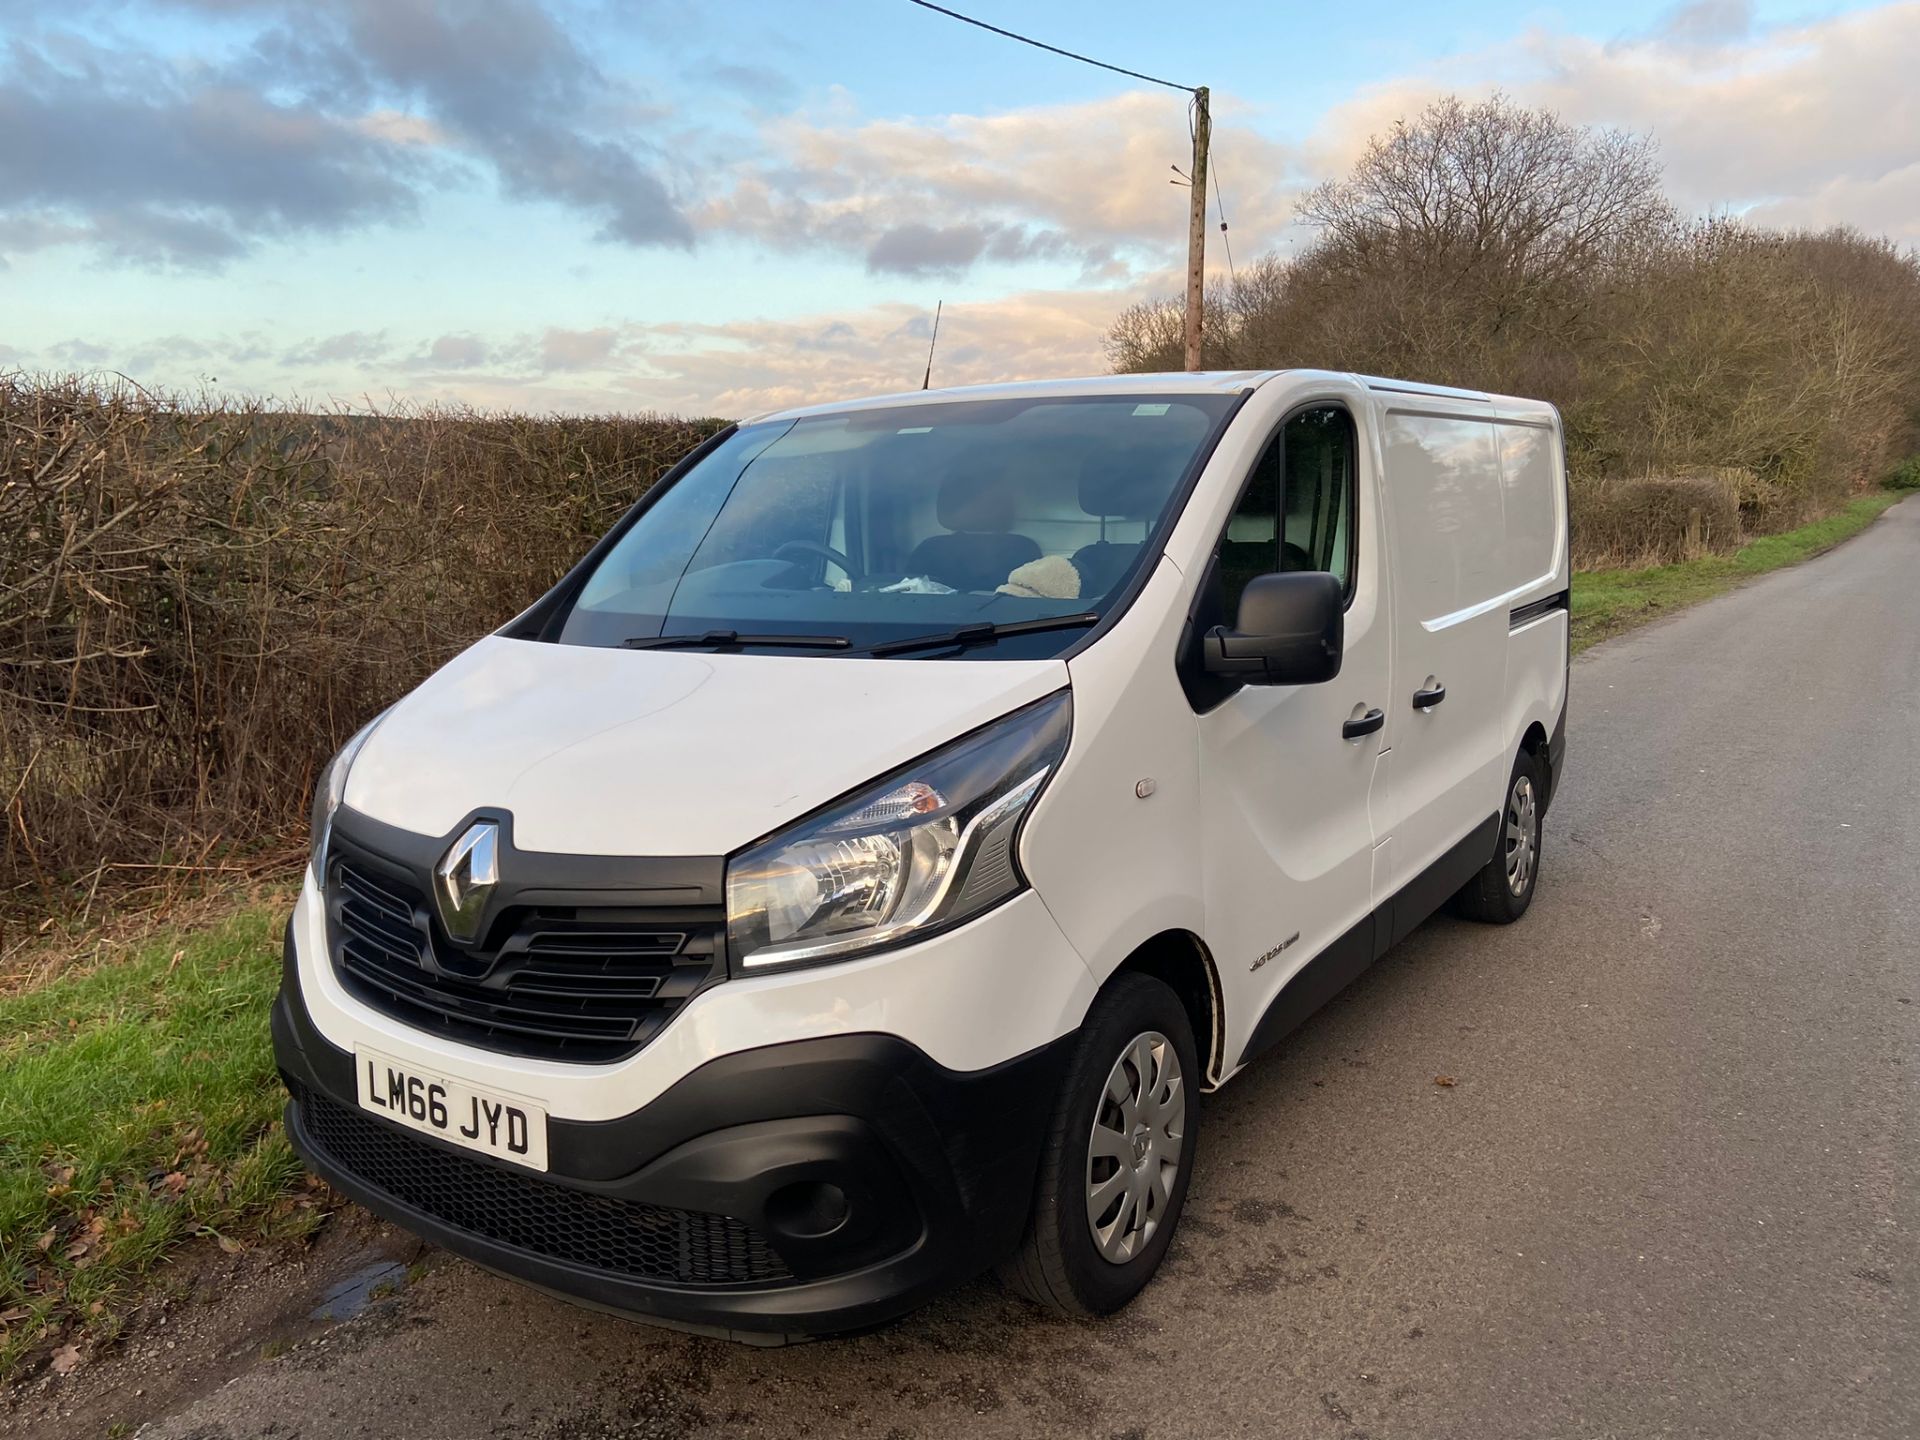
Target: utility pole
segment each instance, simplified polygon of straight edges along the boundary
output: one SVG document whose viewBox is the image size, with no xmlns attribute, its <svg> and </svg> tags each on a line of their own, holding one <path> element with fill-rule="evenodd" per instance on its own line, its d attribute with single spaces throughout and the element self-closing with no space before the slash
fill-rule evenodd
<svg viewBox="0 0 1920 1440">
<path fill-rule="evenodd" d="M 1193 91 L 1194 118 L 1192 167 L 1190 174 L 1190 219 L 1187 286 L 1185 308 L 1185 370 L 1192 371 L 1202 370 L 1202 322 L 1208 150 L 1210 135 L 1209 90 L 1204 85 Z"/>
</svg>

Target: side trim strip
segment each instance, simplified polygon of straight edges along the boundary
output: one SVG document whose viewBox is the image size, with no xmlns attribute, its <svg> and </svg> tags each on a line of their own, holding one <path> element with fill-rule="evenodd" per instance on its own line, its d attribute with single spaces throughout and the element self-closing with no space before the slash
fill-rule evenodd
<svg viewBox="0 0 1920 1440">
<path fill-rule="evenodd" d="M 1570 591 L 1563 590 L 1514 608 L 1510 613 L 1510 629 L 1518 628 L 1549 613 L 1569 609 Z"/>
<path fill-rule="evenodd" d="M 1507 605 L 1513 600 L 1538 585 L 1555 577 L 1549 572 L 1482 601 L 1448 614 L 1422 621 L 1422 628 L 1429 633 L 1435 633 L 1480 616 Z"/>
<path fill-rule="evenodd" d="M 1286 1037 L 1471 880 L 1493 855 L 1500 829 L 1499 814 L 1492 814 L 1390 898 L 1325 947 L 1290 978 L 1272 1000 L 1255 1027 L 1239 1059 L 1242 1067 Z"/>
</svg>

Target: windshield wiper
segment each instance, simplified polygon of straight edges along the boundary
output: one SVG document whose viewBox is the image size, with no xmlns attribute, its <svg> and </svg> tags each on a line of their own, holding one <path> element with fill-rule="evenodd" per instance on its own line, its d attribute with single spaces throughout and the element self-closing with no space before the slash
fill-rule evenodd
<svg viewBox="0 0 1920 1440">
<path fill-rule="evenodd" d="M 870 656 L 882 656 L 909 653 L 915 651 L 991 644 L 1006 636 L 1088 627 L 1097 624 L 1101 617 L 1095 612 L 999 623 L 982 623 L 939 633 L 884 642 L 866 648 L 858 653 Z"/>
<path fill-rule="evenodd" d="M 744 634 L 728 629 L 692 634 L 630 638 L 622 642 L 624 648 L 639 649 L 773 647 L 819 649 L 848 649 L 852 643 L 848 637 L 832 635 L 770 634 Z"/>
</svg>

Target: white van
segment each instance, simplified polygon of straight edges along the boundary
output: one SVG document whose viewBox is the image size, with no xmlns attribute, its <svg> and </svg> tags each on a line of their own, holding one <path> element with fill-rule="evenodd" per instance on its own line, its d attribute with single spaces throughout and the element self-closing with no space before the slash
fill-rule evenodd
<svg viewBox="0 0 1920 1440">
<path fill-rule="evenodd" d="M 1025 1295 L 1075 1314 L 1123 1306 L 1161 1263 L 1183 1209 L 1206 1093 L 1224 1084 L 1444 902 L 1497 924 L 1518 919 L 1537 885 L 1542 816 L 1562 771 L 1568 651 L 1567 501 L 1559 417 L 1539 402 L 1331 372 L 1130 376 L 917 393 L 769 415 L 720 433 L 655 486 L 548 596 L 447 665 L 351 740 L 325 773 L 314 800 L 312 863 L 290 925 L 274 1030 L 292 1140 L 315 1172 L 373 1210 L 485 1266 L 600 1308 L 761 1341 L 866 1327 L 994 1264 Z"/>
</svg>

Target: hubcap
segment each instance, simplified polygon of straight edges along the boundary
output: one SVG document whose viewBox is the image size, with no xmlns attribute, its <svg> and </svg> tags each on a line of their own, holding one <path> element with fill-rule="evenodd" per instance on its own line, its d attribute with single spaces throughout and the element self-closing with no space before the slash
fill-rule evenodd
<svg viewBox="0 0 1920 1440">
<path fill-rule="evenodd" d="M 1132 1259 L 1147 1245 L 1166 1216 L 1183 1156 L 1185 1097 L 1180 1063 L 1174 1045 L 1159 1032 L 1144 1032 L 1128 1042 L 1112 1067 L 1091 1129 L 1086 1178 L 1087 1218 L 1096 1246 L 1105 1260 L 1119 1265 Z"/>
<path fill-rule="evenodd" d="M 1516 779 L 1510 793 L 1505 816 L 1505 865 L 1507 881 L 1512 894 L 1517 897 L 1524 895 L 1531 881 L 1537 860 L 1539 819 L 1536 792 L 1530 776 L 1522 775 Z"/>
</svg>

